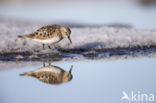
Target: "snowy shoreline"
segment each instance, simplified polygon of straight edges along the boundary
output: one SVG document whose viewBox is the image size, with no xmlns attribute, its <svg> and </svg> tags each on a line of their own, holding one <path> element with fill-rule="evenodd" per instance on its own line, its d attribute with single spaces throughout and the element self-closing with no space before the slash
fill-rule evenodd
<svg viewBox="0 0 156 103">
<path fill-rule="evenodd" d="M 104 55 L 109 53 L 111 55 L 112 52 L 117 55 L 120 54 L 122 55 L 127 54 L 131 54 L 131 52 L 136 51 L 140 51 L 146 53 L 146 51 L 153 52 L 155 52 L 156 48 L 156 29 L 150 30 L 138 30 L 133 28 L 125 27 L 111 27 L 107 26 L 95 27 L 71 27 L 72 35 L 71 33 L 71 38 L 73 42 L 72 45 L 69 45 L 69 41 L 66 39 L 64 39 L 56 45 L 57 49 L 49 50 L 47 47 L 45 51 L 42 50 L 42 45 L 32 40 L 26 40 L 16 37 L 19 35 L 32 33 L 33 32 L 41 27 L 46 24 L 34 22 L 26 22 L 18 20 L 2 19 L 0 19 L 0 31 L 1 29 L 0 36 L 0 60 L 13 60 L 17 58 L 21 58 L 30 57 L 32 58 L 37 56 L 37 58 L 40 57 L 48 58 L 55 57 L 60 59 L 60 57 L 68 57 L 67 54 L 76 55 L 88 56 L 88 54 L 94 57 L 95 56 L 101 53 L 102 51 Z M 44 54 L 48 54 L 45 57 Z M 32 60 L 34 59 L 29 59 Z"/>
<path fill-rule="evenodd" d="M 103 27 L 95 27 L 71 28 L 72 33 L 71 36 L 73 43 L 72 45 L 69 45 L 69 41 L 66 39 L 63 40 L 57 44 L 59 47 L 67 49 L 97 49 L 116 48 L 121 48 L 138 47 L 146 46 L 148 47 L 152 45 L 156 45 L 156 29 L 154 30 L 137 30 L 133 28 L 127 28 L 121 27 L 123 28 L 113 27 L 109 27 L 105 26 Z M 31 33 L 43 26 L 42 24 L 28 23 L 23 22 L 19 21 L 18 23 L 18 20 L 9 22 L 10 21 L 4 20 L 0 20 L 0 31 L 1 29 L 0 36 L 0 45 L 1 45 L 0 49 L 0 53 L 9 52 L 13 52 L 13 50 L 19 52 L 29 51 L 30 52 L 37 51 L 41 51 L 42 49 L 42 45 L 32 40 L 26 40 L 18 38 L 17 37 L 18 35 L 27 34 Z"/>
</svg>

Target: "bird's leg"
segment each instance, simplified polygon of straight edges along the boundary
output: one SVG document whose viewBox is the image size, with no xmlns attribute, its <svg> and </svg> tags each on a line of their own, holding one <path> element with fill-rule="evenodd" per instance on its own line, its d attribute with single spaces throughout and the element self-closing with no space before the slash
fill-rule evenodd
<svg viewBox="0 0 156 103">
<path fill-rule="evenodd" d="M 48 48 L 51 49 L 50 45 L 48 43 Z"/>
<path fill-rule="evenodd" d="M 45 67 L 45 62 L 43 62 L 43 67 Z"/>
<path fill-rule="evenodd" d="M 50 67 L 51 63 L 49 60 L 49 65 Z"/>
<path fill-rule="evenodd" d="M 45 50 L 45 44 L 41 44 L 43 45 L 43 50 Z"/>
</svg>

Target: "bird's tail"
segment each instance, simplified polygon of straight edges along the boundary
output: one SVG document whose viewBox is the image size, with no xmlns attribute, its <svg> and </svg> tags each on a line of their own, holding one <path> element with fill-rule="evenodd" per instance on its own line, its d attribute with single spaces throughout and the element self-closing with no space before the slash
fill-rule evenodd
<svg viewBox="0 0 156 103">
<path fill-rule="evenodd" d="M 18 38 L 25 38 L 21 35 L 18 35 Z"/>
<path fill-rule="evenodd" d="M 25 76 L 25 73 L 21 74 L 19 75 L 21 76 Z"/>
<path fill-rule="evenodd" d="M 18 38 L 24 38 L 22 39 L 28 38 L 27 35 L 18 35 Z"/>
<path fill-rule="evenodd" d="M 20 74 L 20 76 L 32 76 L 34 74 L 31 72 L 28 72 Z"/>
<path fill-rule="evenodd" d="M 31 38 L 30 39 L 34 37 L 34 34 L 31 34 L 27 35 L 18 35 L 18 38 L 25 38 L 23 39 L 27 38 Z"/>
</svg>

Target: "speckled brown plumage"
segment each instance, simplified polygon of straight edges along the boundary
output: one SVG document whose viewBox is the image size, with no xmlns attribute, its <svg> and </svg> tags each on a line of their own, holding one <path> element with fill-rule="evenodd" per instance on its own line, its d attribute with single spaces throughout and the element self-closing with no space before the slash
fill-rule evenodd
<svg viewBox="0 0 156 103">
<path fill-rule="evenodd" d="M 67 72 L 60 68 L 60 67 L 49 65 L 50 66 L 45 66 L 34 71 L 28 72 L 21 74 L 21 76 L 30 76 L 38 79 L 43 82 L 51 84 L 61 84 L 61 83 L 70 81 L 72 78 L 72 73 L 71 75 L 72 66 L 71 69 L 70 68 L 69 72 Z"/>
<path fill-rule="evenodd" d="M 28 39 L 26 38 L 34 40 L 43 44 L 43 50 L 44 48 L 44 44 L 48 44 L 48 45 L 49 49 L 50 47 L 49 45 L 55 43 L 56 43 L 63 39 L 64 38 L 68 38 L 71 43 L 72 43 L 70 36 L 71 32 L 71 29 L 70 31 L 69 27 L 57 25 L 58 24 L 53 24 L 55 25 L 50 25 L 42 27 L 36 31 L 30 34 L 26 35 L 20 35 L 17 37 L 21 38 Z"/>
<path fill-rule="evenodd" d="M 55 25 L 51 25 L 45 26 L 39 29 L 35 32 L 29 35 L 26 35 L 24 36 L 29 38 L 36 39 L 45 39 L 52 38 L 56 36 L 59 36 L 61 40 L 61 37 L 62 39 L 60 28 L 62 27 L 59 25 L 53 24 Z"/>
</svg>

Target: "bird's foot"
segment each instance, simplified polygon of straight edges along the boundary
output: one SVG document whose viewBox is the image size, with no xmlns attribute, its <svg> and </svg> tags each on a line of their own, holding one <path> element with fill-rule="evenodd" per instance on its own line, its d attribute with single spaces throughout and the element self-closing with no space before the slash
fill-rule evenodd
<svg viewBox="0 0 156 103">
<path fill-rule="evenodd" d="M 48 48 L 51 49 L 50 45 L 48 45 Z"/>
</svg>

